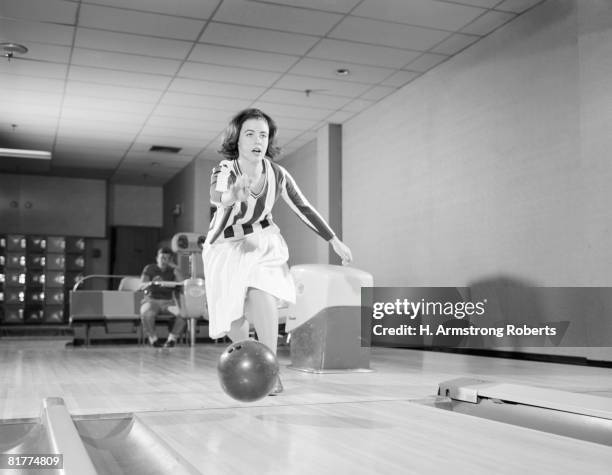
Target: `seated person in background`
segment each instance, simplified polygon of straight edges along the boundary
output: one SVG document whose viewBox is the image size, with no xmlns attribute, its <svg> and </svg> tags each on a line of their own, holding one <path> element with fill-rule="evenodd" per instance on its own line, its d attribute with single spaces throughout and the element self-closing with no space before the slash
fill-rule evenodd
<svg viewBox="0 0 612 475">
<path fill-rule="evenodd" d="M 141 303 L 140 312 L 144 333 L 150 345 L 154 347 L 174 347 L 178 338 L 185 329 L 186 321 L 180 314 L 177 300 L 175 294 L 175 288 L 161 285 L 155 285 L 155 281 L 173 281 L 182 282 L 184 277 L 173 260 L 173 251 L 165 246 L 158 249 L 155 264 L 148 264 L 143 270 L 141 277 L 141 288 L 145 290 L 145 295 Z M 172 331 L 169 335 L 164 345 L 157 337 L 155 325 L 156 317 L 162 312 L 168 312 L 176 316 Z"/>
</svg>

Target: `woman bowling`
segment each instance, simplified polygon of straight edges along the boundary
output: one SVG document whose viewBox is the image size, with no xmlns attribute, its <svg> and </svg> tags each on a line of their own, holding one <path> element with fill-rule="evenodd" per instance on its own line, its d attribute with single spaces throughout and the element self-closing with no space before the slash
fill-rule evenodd
<svg viewBox="0 0 612 475">
<path fill-rule="evenodd" d="M 218 338 L 227 334 L 233 342 L 248 339 L 249 323 L 253 324 L 260 342 L 268 346 L 276 355 L 278 334 L 278 299 L 295 303 L 295 286 L 288 267 L 288 249 L 278 227 L 273 221 L 271 211 L 280 195 L 305 224 L 329 243 L 345 264 L 352 260 L 351 251 L 334 233 L 329 226 L 302 194 L 292 176 L 281 166 L 271 161 L 280 152 L 275 143 L 278 127 L 268 115 L 257 109 L 246 109 L 235 116 L 228 125 L 220 152 L 226 158 L 212 171 L 210 194 L 212 203 L 216 208 L 203 249 L 203 254 L 211 338 Z M 284 389 L 279 378 L 271 394 L 278 394 Z"/>
</svg>

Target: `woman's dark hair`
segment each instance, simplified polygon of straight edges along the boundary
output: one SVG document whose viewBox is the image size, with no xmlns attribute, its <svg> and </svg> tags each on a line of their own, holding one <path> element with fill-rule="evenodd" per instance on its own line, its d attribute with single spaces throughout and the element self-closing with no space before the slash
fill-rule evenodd
<svg viewBox="0 0 612 475">
<path fill-rule="evenodd" d="M 262 111 L 258 109 L 250 108 L 252 109 L 246 109 L 240 112 L 232 118 L 225 131 L 223 142 L 218 152 L 228 159 L 233 160 L 237 159 L 239 154 L 238 147 L 238 141 L 242 125 L 249 119 L 262 119 L 266 121 L 269 127 L 268 146 L 266 154 L 271 160 L 279 154 L 280 149 L 276 144 L 277 126 L 273 119 Z"/>
</svg>

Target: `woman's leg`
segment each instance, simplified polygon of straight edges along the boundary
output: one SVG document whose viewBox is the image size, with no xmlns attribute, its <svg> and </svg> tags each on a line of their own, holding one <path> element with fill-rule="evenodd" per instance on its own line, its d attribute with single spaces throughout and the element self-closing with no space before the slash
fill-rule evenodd
<svg viewBox="0 0 612 475">
<path fill-rule="evenodd" d="M 254 324 L 259 341 L 265 345 L 276 355 L 278 339 L 278 319 L 279 321 L 277 298 L 259 289 L 253 288 L 249 288 L 247 294 L 247 300 L 245 306 L 245 311 L 247 319 Z M 271 391 L 270 395 L 277 395 L 284 391 L 279 375 Z"/>
<path fill-rule="evenodd" d="M 249 323 L 245 317 L 241 317 L 241 318 L 233 321 L 231 325 L 230 331 L 228 333 L 229 338 L 234 342 L 242 341 L 248 339 L 249 333 Z"/>
<path fill-rule="evenodd" d="M 249 288 L 247 294 L 247 298 L 245 306 L 246 317 L 255 327 L 259 341 L 267 346 L 276 354 L 278 338 L 278 322 L 279 320 L 277 298 L 272 295 L 257 288 Z"/>
</svg>

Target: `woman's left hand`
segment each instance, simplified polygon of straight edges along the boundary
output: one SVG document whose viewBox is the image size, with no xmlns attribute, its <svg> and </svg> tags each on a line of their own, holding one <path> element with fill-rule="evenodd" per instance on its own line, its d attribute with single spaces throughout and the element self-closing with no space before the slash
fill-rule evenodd
<svg viewBox="0 0 612 475">
<path fill-rule="evenodd" d="M 336 236 L 329 241 L 333 248 L 336 253 L 342 260 L 342 264 L 345 265 L 352 261 L 352 254 L 350 248 L 340 240 Z"/>
</svg>

